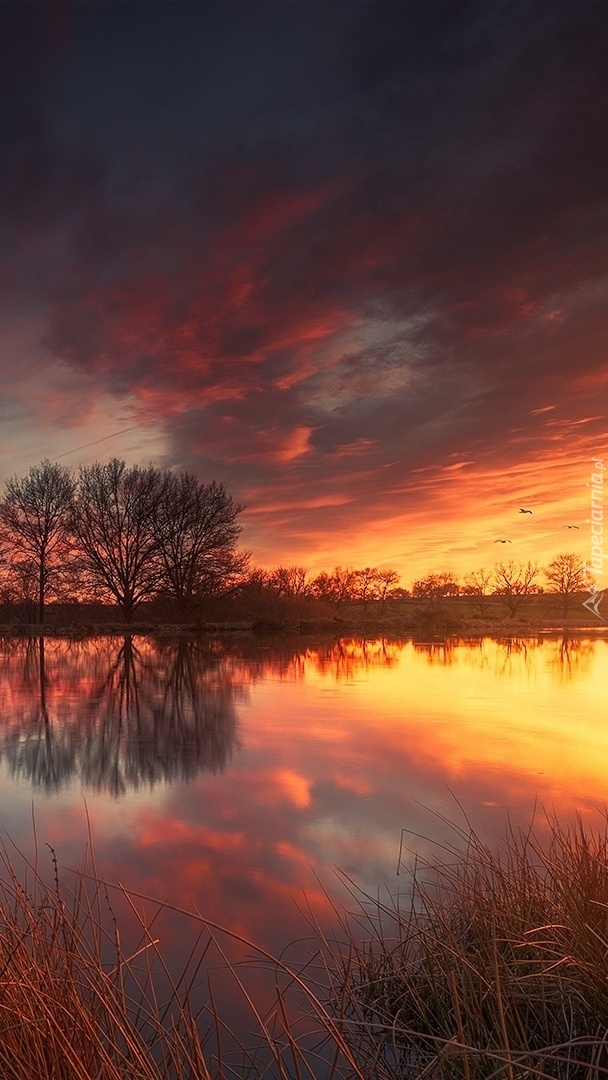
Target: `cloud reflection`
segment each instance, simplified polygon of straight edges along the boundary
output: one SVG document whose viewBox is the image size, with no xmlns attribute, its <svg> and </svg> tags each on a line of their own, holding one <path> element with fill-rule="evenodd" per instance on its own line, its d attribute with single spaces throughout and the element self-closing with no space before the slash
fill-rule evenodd
<svg viewBox="0 0 608 1080">
<path fill-rule="evenodd" d="M 26 848 L 31 821 L 31 784 L 39 837 L 57 848 L 63 866 L 77 864 L 91 828 L 97 865 L 108 882 L 194 910 L 277 953 L 310 933 L 313 920 L 328 928 L 334 919 L 332 904 L 353 901 L 337 883 L 336 868 L 373 895 L 385 884 L 393 891 L 407 880 L 395 877 L 402 828 L 408 852 L 428 854 L 468 820 L 485 840 L 503 837 L 506 811 L 514 826 L 527 823 L 535 803 L 569 821 L 578 813 L 592 819 L 608 791 L 608 738 L 603 721 L 608 663 L 607 641 L 542 637 L 509 641 L 452 639 L 446 643 L 371 640 L 169 639 L 150 640 L 138 636 L 78 642 L 0 640 L 0 746 L 6 769 L 28 791 L 19 805 L 17 786 L 5 792 L 4 818 L 16 843 Z M 193 938 L 170 913 L 154 926 L 176 970 L 189 959 Z M 246 977 L 255 981 L 260 973 L 249 964 Z M 78 778 L 88 795 L 84 812 Z"/>
<path fill-rule="evenodd" d="M 9 706 L 0 725 L 0 758 L 4 760 L 12 777 L 48 791 L 58 791 L 79 779 L 84 788 L 116 795 L 174 780 L 191 780 L 201 771 L 223 771 L 232 754 L 237 734 L 236 702 L 245 692 L 244 682 L 224 659 L 204 642 L 183 639 L 159 644 L 129 636 L 68 643 L 39 639 L 5 642 L 0 659 L 0 680 Z"/>
</svg>

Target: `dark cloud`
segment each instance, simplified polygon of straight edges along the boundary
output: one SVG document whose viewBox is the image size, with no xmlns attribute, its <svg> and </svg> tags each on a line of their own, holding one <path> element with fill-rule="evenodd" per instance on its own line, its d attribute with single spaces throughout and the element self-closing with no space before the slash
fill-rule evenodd
<svg viewBox="0 0 608 1080">
<path fill-rule="evenodd" d="M 0 49 L 0 73 L 16 87 L 1 126 L 7 155 L 0 183 L 0 222 L 6 241 L 0 263 L 4 308 L 35 311 L 46 325 L 40 341 L 49 358 L 88 376 L 99 390 L 129 402 L 143 423 L 159 425 L 167 436 L 167 461 L 219 475 L 258 513 L 280 488 L 291 532 L 303 526 L 311 502 L 335 500 L 317 527 L 342 529 L 354 504 L 367 522 L 387 510 L 390 491 L 400 490 L 404 508 L 420 497 L 417 470 L 448 467 L 454 454 L 492 468 L 506 449 L 517 462 L 551 447 L 543 406 L 571 402 L 572 419 L 602 415 L 593 405 L 605 362 L 606 338 L 601 301 L 604 288 L 608 168 L 606 148 L 608 7 L 584 3 L 380 3 L 310 3 L 7 5 L 1 11 L 11 44 Z M 40 46 L 51 20 L 55 43 L 47 55 Z M 511 434 L 533 411 L 523 443 Z M 32 68 L 25 78 L 21 62 L 31 42 Z"/>
</svg>

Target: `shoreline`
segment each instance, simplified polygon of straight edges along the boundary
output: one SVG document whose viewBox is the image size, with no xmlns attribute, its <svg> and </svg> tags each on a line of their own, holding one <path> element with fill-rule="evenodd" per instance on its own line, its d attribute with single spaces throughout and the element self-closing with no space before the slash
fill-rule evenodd
<svg viewBox="0 0 608 1080">
<path fill-rule="evenodd" d="M 385 620 L 318 620 L 301 619 L 297 620 L 259 620 L 189 623 L 156 623 L 141 621 L 127 624 L 115 622 L 88 624 L 16 623 L 0 624 L 0 637 L 45 638 L 79 638 L 95 636 L 124 636 L 139 635 L 162 636 L 241 636 L 282 638 L 319 636 L 339 638 L 356 636 L 424 640 L 473 639 L 481 637 L 502 638 L 516 638 L 536 636 L 584 636 L 603 637 L 608 635 L 608 624 L 590 624 L 586 621 L 550 622 L 546 619 L 535 624 L 527 620 L 519 622 L 508 620 L 501 622 L 468 620 L 459 626 L 451 625 L 440 626 L 416 625 L 395 619 Z"/>
</svg>

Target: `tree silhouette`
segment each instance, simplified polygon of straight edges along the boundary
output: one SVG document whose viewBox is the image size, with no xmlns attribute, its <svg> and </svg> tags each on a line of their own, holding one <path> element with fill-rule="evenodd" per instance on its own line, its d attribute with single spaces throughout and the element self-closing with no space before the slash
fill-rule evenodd
<svg viewBox="0 0 608 1080">
<path fill-rule="evenodd" d="M 291 566 L 280 566 L 271 571 L 268 578 L 269 585 L 281 596 L 295 599 L 310 595 L 311 589 L 311 584 L 308 579 L 308 571 L 304 566 L 293 565 Z"/>
<path fill-rule="evenodd" d="M 114 458 L 106 464 L 95 463 L 81 468 L 71 519 L 72 528 L 78 543 L 83 582 L 92 596 L 104 598 L 112 597 L 120 608 L 127 623 L 131 622 L 134 610 L 144 601 L 154 595 L 161 580 L 163 569 L 159 554 L 158 520 L 166 485 L 165 476 L 154 467 L 127 466 L 124 461 Z"/>
<path fill-rule="evenodd" d="M 316 577 L 312 584 L 314 595 L 318 598 L 332 604 L 337 612 L 344 603 L 354 598 L 355 592 L 356 573 L 352 568 L 337 566 L 331 573 L 323 572 Z"/>
<path fill-rule="evenodd" d="M 450 572 L 441 572 L 439 573 L 430 573 L 425 578 L 417 580 L 413 585 L 412 594 L 415 598 L 426 599 L 441 599 L 451 596 L 458 596 L 460 589 L 458 582 Z"/>
<path fill-rule="evenodd" d="M 529 561 L 525 564 L 513 561 L 496 564 L 493 578 L 496 592 L 501 598 L 508 611 L 510 616 L 516 615 L 528 597 L 539 590 L 535 583 L 539 573 L 538 564 Z"/>
<path fill-rule="evenodd" d="M 557 555 L 545 569 L 544 573 L 551 587 L 550 591 L 560 596 L 562 601 L 562 611 L 565 619 L 574 602 L 576 595 L 584 591 L 587 584 L 586 570 L 582 559 L 579 555 L 572 553 L 562 553 Z"/>
<path fill-rule="evenodd" d="M 35 582 L 38 623 L 43 623 L 46 597 L 60 578 L 69 545 L 69 513 L 74 491 L 74 482 L 70 469 L 44 459 L 40 465 L 33 466 L 25 477 L 13 476 L 6 481 L 4 498 L 0 505 L 0 520 L 4 527 L 4 536 L 11 555 L 13 583 L 17 586 L 27 583 L 29 592 Z"/>
<path fill-rule="evenodd" d="M 489 601 L 488 593 L 493 579 L 493 572 L 480 567 L 480 569 L 467 574 L 464 579 L 464 584 L 463 593 L 471 598 L 471 604 L 480 616 L 486 615 Z"/>
<path fill-rule="evenodd" d="M 192 609 L 193 603 L 201 595 L 225 591 L 240 580 L 248 562 L 248 553 L 236 551 L 236 545 L 242 530 L 236 519 L 243 508 L 234 502 L 223 484 L 213 481 L 205 485 L 190 473 L 167 473 L 165 477 L 162 495 L 156 518 L 156 531 L 158 550 L 162 571 L 160 585 L 168 594 L 176 599 L 183 614 Z"/>
</svg>

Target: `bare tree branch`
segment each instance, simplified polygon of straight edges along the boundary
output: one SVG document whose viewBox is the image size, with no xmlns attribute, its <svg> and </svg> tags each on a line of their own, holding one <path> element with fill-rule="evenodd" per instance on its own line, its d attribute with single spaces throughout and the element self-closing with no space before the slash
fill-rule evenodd
<svg viewBox="0 0 608 1080">
<path fill-rule="evenodd" d="M 69 530 L 70 508 L 75 486 L 71 471 L 67 467 L 44 460 L 41 464 L 32 467 L 26 477 L 13 476 L 6 481 L 4 498 L 0 506 L 0 520 L 4 526 L 9 552 L 9 571 L 17 584 L 27 582 L 28 592 L 31 596 L 32 581 L 35 577 L 38 621 L 43 624 L 45 602 L 49 592 L 58 580 L 69 548 Z"/>
</svg>

